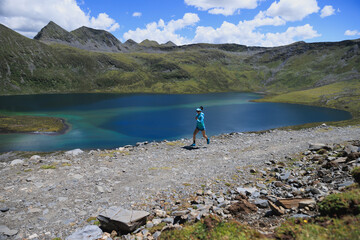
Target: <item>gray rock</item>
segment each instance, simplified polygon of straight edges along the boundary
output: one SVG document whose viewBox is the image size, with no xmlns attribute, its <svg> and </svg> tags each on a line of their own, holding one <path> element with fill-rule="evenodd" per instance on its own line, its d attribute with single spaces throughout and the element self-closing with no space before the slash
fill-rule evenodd
<svg viewBox="0 0 360 240">
<path fill-rule="evenodd" d="M 10 165 L 13 166 L 17 165 L 25 163 L 24 162 L 24 161 L 20 159 L 16 159 L 16 160 L 11 161 Z"/>
<path fill-rule="evenodd" d="M 174 222 L 174 218 L 170 217 L 167 218 L 163 219 L 162 218 L 162 222 L 168 223 L 169 224 L 173 224 Z"/>
<path fill-rule="evenodd" d="M 257 191 L 257 189 L 255 188 L 242 188 L 240 187 L 236 189 L 238 193 L 244 194 L 247 195 L 251 195 Z"/>
<path fill-rule="evenodd" d="M 98 226 L 94 225 L 89 225 L 77 230 L 72 234 L 65 239 L 68 240 L 93 240 L 98 239 L 102 237 L 103 232 Z"/>
<path fill-rule="evenodd" d="M 7 226 L 3 225 L 0 225 L 0 234 L 2 234 L 8 236 L 13 236 L 17 234 L 18 232 L 18 230 L 10 230 Z"/>
<path fill-rule="evenodd" d="M 315 195 L 318 194 L 320 194 L 321 193 L 319 189 L 312 187 L 310 187 L 310 192 Z"/>
<path fill-rule="evenodd" d="M 158 239 L 161 234 L 161 232 L 160 231 L 156 231 L 153 235 L 154 240 L 155 239 Z"/>
<path fill-rule="evenodd" d="M 346 181 L 340 184 L 338 184 L 339 189 L 340 188 L 343 188 L 351 185 L 354 184 L 354 181 Z"/>
<path fill-rule="evenodd" d="M 291 174 L 291 172 L 290 171 L 286 171 L 286 172 L 280 174 L 279 180 L 284 181 L 288 180 Z"/>
<path fill-rule="evenodd" d="M 65 152 L 65 155 L 76 156 L 84 152 L 80 149 L 75 149 L 73 150 L 72 150 Z"/>
<path fill-rule="evenodd" d="M 322 149 L 331 150 L 331 149 L 328 145 L 321 143 L 310 143 L 309 146 L 309 150 L 314 151 L 316 151 Z"/>
<path fill-rule="evenodd" d="M 37 160 L 41 158 L 39 155 L 32 155 L 34 156 L 30 157 L 30 160 Z"/>
<path fill-rule="evenodd" d="M 295 214 L 289 217 L 293 218 L 311 218 L 311 216 L 304 214 Z"/>
<path fill-rule="evenodd" d="M 9 208 L 7 207 L 1 207 L 0 210 L 1 212 L 5 212 L 9 211 Z"/>
<path fill-rule="evenodd" d="M 146 225 L 146 228 L 150 228 L 149 229 L 155 226 L 154 225 L 152 222 L 148 222 Z"/>
<path fill-rule="evenodd" d="M 267 200 L 260 199 L 256 199 L 254 202 L 255 205 L 260 208 L 267 208 L 269 205 Z"/>
<path fill-rule="evenodd" d="M 139 227 L 146 224 L 146 219 L 149 214 L 148 212 L 142 211 L 127 210 L 123 208 L 119 207 L 113 206 L 99 214 L 98 218 L 100 222 L 103 229 L 108 232 L 112 232 L 114 230 L 119 233 L 125 234 L 133 231 Z"/>
<path fill-rule="evenodd" d="M 176 211 L 172 212 L 172 215 L 175 216 L 182 216 L 187 214 L 191 211 L 187 210 L 183 210 L 181 211 Z"/>
</svg>

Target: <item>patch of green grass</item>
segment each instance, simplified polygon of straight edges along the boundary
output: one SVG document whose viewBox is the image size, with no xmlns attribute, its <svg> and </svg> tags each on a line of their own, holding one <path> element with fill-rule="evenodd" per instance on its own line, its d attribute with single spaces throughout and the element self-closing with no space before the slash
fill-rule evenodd
<svg viewBox="0 0 360 240">
<path fill-rule="evenodd" d="M 27 116 L 0 116 L 0 133 L 24 133 L 43 132 L 47 132 L 51 133 L 63 131 L 66 127 L 62 119 L 51 117 Z"/>
<path fill-rule="evenodd" d="M 252 239 L 264 239 L 264 237 L 258 232 L 234 220 L 227 222 L 220 221 L 216 216 L 210 216 L 196 223 L 192 224 L 188 224 L 184 226 L 182 230 L 171 230 L 162 232 L 160 239 L 172 239 L 176 240 L 195 239 L 202 239 L 206 240 L 229 239 L 239 240 Z"/>
<path fill-rule="evenodd" d="M 163 222 L 155 226 L 153 226 L 153 227 L 149 229 L 149 232 L 152 234 L 156 232 L 157 231 L 161 231 L 166 225 L 167 224 Z"/>
<path fill-rule="evenodd" d="M 276 239 L 288 239 L 311 240 L 344 240 L 359 239 L 360 233 L 360 215 L 356 216 L 347 216 L 341 219 L 335 218 L 317 218 L 313 220 L 296 219 L 291 219 L 282 224 L 281 226 L 276 229 L 275 236 Z"/>
<path fill-rule="evenodd" d="M 44 169 L 56 169 L 56 166 L 54 165 L 43 165 L 39 168 Z"/>
<path fill-rule="evenodd" d="M 150 168 L 148 169 L 150 170 L 171 170 L 171 167 L 152 167 Z"/>
</svg>

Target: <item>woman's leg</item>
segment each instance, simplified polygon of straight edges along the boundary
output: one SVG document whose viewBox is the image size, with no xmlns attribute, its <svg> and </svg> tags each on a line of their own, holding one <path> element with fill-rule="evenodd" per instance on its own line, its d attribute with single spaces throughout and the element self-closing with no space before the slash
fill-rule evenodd
<svg viewBox="0 0 360 240">
<path fill-rule="evenodd" d="M 209 139 L 208 138 L 206 134 L 205 129 L 204 131 L 203 129 L 202 134 L 205 139 Z"/>
<path fill-rule="evenodd" d="M 209 143 L 210 145 L 210 140 L 206 134 L 205 130 L 203 130 L 202 133 L 203 136 L 206 140 L 208 145 Z"/>
<path fill-rule="evenodd" d="M 193 144 L 195 144 L 196 138 L 196 136 L 199 131 L 199 129 L 195 128 L 194 132 L 193 133 Z"/>
</svg>

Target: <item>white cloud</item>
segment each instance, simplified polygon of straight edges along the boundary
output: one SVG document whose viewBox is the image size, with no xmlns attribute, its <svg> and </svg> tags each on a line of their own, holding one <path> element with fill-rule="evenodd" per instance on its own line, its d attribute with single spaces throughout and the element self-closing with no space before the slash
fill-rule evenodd
<svg viewBox="0 0 360 240">
<path fill-rule="evenodd" d="M 206 0 L 184 0 L 187 5 L 193 6 L 200 10 L 205 11 L 207 11 L 212 14 L 221 14 L 227 16 L 232 15 L 237 11 L 235 10 L 244 9 L 255 9 L 258 5 L 257 3 L 261 0 Z"/>
<path fill-rule="evenodd" d="M 110 31 L 114 31 L 119 28 L 119 24 L 105 13 L 101 13 L 96 17 L 90 15 L 90 13 L 85 13 L 79 6 L 75 0 L 31 0 L 30 4 L 28 0 L 0 0 L 0 23 L 1 23 L 29 37 L 33 37 L 36 33 L 50 21 L 53 21 L 65 29 L 70 31 L 82 26 L 86 26 L 94 28 L 103 29 Z"/>
<path fill-rule="evenodd" d="M 293 27 L 289 27 L 285 32 L 281 33 L 267 33 L 264 39 L 263 45 L 266 46 L 275 46 L 284 45 L 292 43 L 296 41 L 310 39 L 315 37 L 322 36 L 316 32 L 313 28 L 313 27 L 308 24 L 306 24 L 302 26 Z"/>
<path fill-rule="evenodd" d="M 178 45 L 190 43 L 190 40 L 179 35 L 179 34 L 174 33 L 178 30 L 184 29 L 185 27 L 192 26 L 200 20 L 197 14 L 191 13 L 186 13 L 182 19 L 172 20 L 166 24 L 161 18 L 158 22 L 154 22 L 147 24 L 145 29 L 138 28 L 135 30 L 130 30 L 123 35 L 124 39 L 131 39 L 137 42 L 140 42 L 146 39 L 154 40 L 160 43 L 166 43 L 167 41 L 171 41 Z"/>
<path fill-rule="evenodd" d="M 142 13 L 140 12 L 135 12 L 131 15 L 134 17 L 141 17 L 142 15 Z"/>
<path fill-rule="evenodd" d="M 321 11 L 321 13 L 320 17 L 323 18 L 330 16 L 335 14 L 335 10 L 331 5 L 326 5 Z"/>
<path fill-rule="evenodd" d="M 234 43 L 251 46 L 267 46 L 269 47 L 289 44 L 296 41 L 309 39 L 320 36 L 309 24 L 303 26 L 293 27 L 289 27 L 285 32 L 279 33 L 263 33 L 257 30 L 258 27 L 269 25 L 276 26 L 285 25 L 285 21 L 279 17 L 271 18 L 265 16 L 265 13 L 261 12 L 252 20 L 248 21 L 240 21 L 237 25 L 224 21 L 222 25 L 218 28 L 198 26 L 196 30 L 196 35 L 193 42 L 222 43 Z"/>
<path fill-rule="evenodd" d="M 349 36 L 353 36 L 360 35 L 360 32 L 357 30 L 346 30 L 344 34 L 344 35 Z"/>
<path fill-rule="evenodd" d="M 319 8 L 316 0 L 279 0 L 279 2 L 273 2 L 266 12 L 267 15 L 273 17 L 279 16 L 280 17 L 287 21 L 299 21 L 303 19 L 307 16 L 313 13 L 319 12 Z"/>
</svg>

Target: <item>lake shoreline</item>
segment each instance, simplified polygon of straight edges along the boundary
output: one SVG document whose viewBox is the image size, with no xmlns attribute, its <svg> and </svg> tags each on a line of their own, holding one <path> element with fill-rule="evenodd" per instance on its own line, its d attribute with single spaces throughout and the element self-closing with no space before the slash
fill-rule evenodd
<svg viewBox="0 0 360 240">
<path fill-rule="evenodd" d="M 52 135 L 56 136 L 65 134 L 70 131 L 71 127 L 69 123 L 66 122 L 66 119 L 60 118 L 56 118 L 61 121 L 63 125 L 62 129 L 56 132 L 32 131 L 15 131 L 17 130 L 8 131 L 0 128 L 0 135 L 9 134 L 23 134 L 46 135 Z M 305 103 L 293 101 L 282 101 L 279 103 L 283 103 L 301 105 L 319 107 L 344 111 L 351 114 L 351 119 L 340 121 L 342 126 L 346 126 L 348 122 L 349 124 L 355 119 L 355 113 L 348 109 L 344 109 L 339 107 L 327 106 L 323 104 L 315 103 Z M 268 100 L 268 97 L 271 96 L 268 92 L 233 92 L 236 93 L 253 93 L 261 95 L 261 98 L 257 99 L 249 100 L 249 102 L 261 102 L 278 103 L 280 102 Z M 305 128 L 313 126 L 312 124 L 306 124 L 294 125 L 290 125 L 283 127 L 278 128 L 289 128 L 293 127 L 297 129 Z M 120 94 L 116 92 L 86 92 L 84 93 L 78 93 L 81 94 Z M 332 125 L 334 124 L 338 126 L 338 122 L 326 121 L 321 121 L 328 123 Z M 65 95 L 70 94 L 75 94 L 73 93 L 47 93 L 50 94 L 61 94 Z M 151 93 L 136 93 L 135 94 L 151 94 Z M 124 93 L 127 94 L 132 94 L 134 93 Z M 31 95 L 37 95 L 35 94 L 28 94 Z M 153 95 L 158 93 L 152 93 Z M 222 93 L 221 91 L 217 93 Z M 313 123 L 316 125 L 316 122 Z M 42 118 L 41 116 L 38 118 Z M 169 94 L 172 95 L 174 94 Z"/>
</svg>

